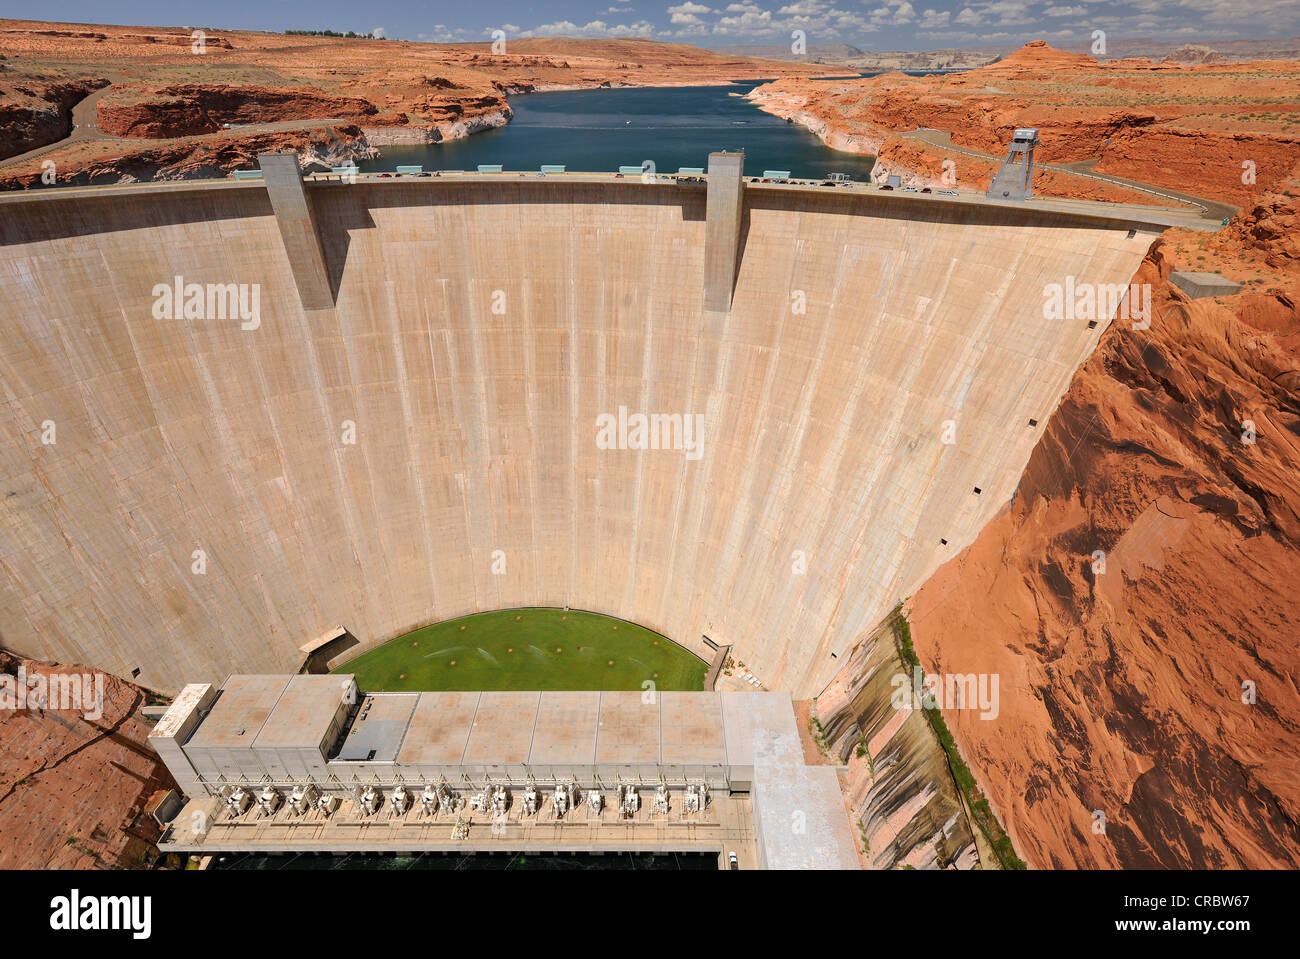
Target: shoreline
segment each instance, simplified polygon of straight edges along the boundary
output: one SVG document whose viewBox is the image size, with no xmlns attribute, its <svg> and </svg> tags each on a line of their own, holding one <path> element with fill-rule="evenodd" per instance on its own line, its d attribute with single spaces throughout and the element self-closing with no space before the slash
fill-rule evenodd
<svg viewBox="0 0 1300 959">
<path fill-rule="evenodd" d="M 754 91 L 773 80 L 731 80 L 702 83 L 698 82 L 654 83 L 547 84 L 527 89 L 502 89 L 508 105 L 503 109 L 451 124 L 426 127 L 363 127 L 367 145 L 377 153 L 367 158 L 372 161 L 385 159 L 383 147 L 430 148 L 466 139 L 475 134 L 504 127 L 513 121 L 514 113 L 508 103 L 518 97 L 555 93 L 615 90 L 644 90 L 715 89 L 750 87 L 748 92 L 733 91 L 727 95 L 744 100 L 761 112 L 783 119 L 788 117 L 752 95 Z M 825 147 L 836 152 L 879 160 L 874 144 L 865 138 L 850 134 L 840 136 L 808 115 L 800 113 L 794 121 L 814 133 Z"/>
<path fill-rule="evenodd" d="M 505 107 L 476 117 L 447 124 L 426 126 L 362 127 L 370 146 L 429 146 L 464 139 L 475 134 L 507 125 L 513 118 L 513 111 L 509 105 L 510 99 L 551 93 L 605 90 L 712 88 L 740 86 L 751 82 L 756 86 L 772 81 L 769 77 L 752 81 L 729 80 L 714 82 L 660 82 L 644 84 L 603 82 L 598 84 L 542 84 L 531 88 L 503 87 L 500 91 L 506 102 Z"/>
<path fill-rule="evenodd" d="M 783 101 L 775 96 L 765 96 L 759 93 L 759 86 L 743 97 L 761 111 L 790 121 L 812 132 L 829 149 L 857 155 L 878 157 L 880 148 L 890 134 L 886 132 L 878 140 L 868 135 L 832 129 L 829 123 L 813 116 L 802 108 L 808 103 L 806 99 L 797 105 Z"/>
</svg>

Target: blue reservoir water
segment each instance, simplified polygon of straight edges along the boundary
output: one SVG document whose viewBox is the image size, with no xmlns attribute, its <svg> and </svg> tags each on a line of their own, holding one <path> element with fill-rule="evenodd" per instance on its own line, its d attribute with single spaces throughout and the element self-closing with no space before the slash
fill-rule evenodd
<svg viewBox="0 0 1300 959">
<path fill-rule="evenodd" d="M 680 167 L 707 167 L 707 153 L 720 150 L 745 150 L 745 175 L 758 176 L 765 170 L 786 170 L 796 177 L 819 178 L 830 172 L 843 172 L 858 180 L 866 179 L 875 158 L 829 150 L 807 129 L 763 112 L 741 97 L 754 86 L 747 84 L 710 87 L 601 89 L 517 95 L 509 99 L 515 117 L 506 126 L 447 143 L 413 147 L 381 147 L 382 157 L 359 164 L 362 172 L 391 171 L 399 164 L 422 164 L 426 170 L 474 170 L 480 164 L 502 164 L 506 170 L 536 170 L 543 164 L 565 164 L 569 171 L 612 172 L 650 160 L 659 173 L 676 173 Z"/>
</svg>

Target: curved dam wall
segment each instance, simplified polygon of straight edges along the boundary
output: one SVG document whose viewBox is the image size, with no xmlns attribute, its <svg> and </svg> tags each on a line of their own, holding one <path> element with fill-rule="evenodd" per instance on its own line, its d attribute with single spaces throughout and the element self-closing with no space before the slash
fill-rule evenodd
<svg viewBox="0 0 1300 959">
<path fill-rule="evenodd" d="M 1042 425 L 1106 324 L 1042 319 L 1045 283 L 1128 283 L 1152 237 L 1120 225 L 1036 211 L 799 191 L 746 190 L 734 299 L 729 314 L 703 311 L 705 192 L 637 183 L 431 181 L 308 185 L 337 305 L 304 313 L 265 189 L 258 183 L 131 190 L 129 199 L 87 191 L 0 200 L 0 644 L 32 656 L 91 664 L 166 690 L 232 673 L 296 670 L 304 641 L 342 624 L 367 648 L 426 623 L 502 607 L 570 605 L 636 621 L 710 657 L 702 635 L 726 645 L 768 686 L 813 696 L 844 664 L 856 641 L 938 565 L 963 547 L 1011 495 Z M 244 330 L 238 318 L 155 319 L 155 285 L 248 283 L 260 290 L 260 326 Z M 704 416 L 698 459 L 680 449 L 600 449 L 597 417 L 637 412 Z"/>
</svg>

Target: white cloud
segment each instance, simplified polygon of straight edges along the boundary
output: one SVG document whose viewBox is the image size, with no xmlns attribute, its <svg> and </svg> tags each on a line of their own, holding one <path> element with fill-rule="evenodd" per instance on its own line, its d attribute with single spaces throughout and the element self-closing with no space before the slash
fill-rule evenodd
<svg viewBox="0 0 1300 959">
<path fill-rule="evenodd" d="M 797 2 L 778 8 L 777 13 L 781 15 L 810 17 L 820 13 L 825 9 L 826 4 L 817 0 L 797 0 Z"/>
<path fill-rule="evenodd" d="M 886 5 L 873 10 L 870 15 L 873 21 L 879 23 L 901 25 L 914 21 L 915 11 L 911 3 L 906 0 L 885 0 Z"/>
<path fill-rule="evenodd" d="M 946 9 L 921 4 L 921 0 L 780 0 L 769 7 L 761 0 L 721 0 L 717 8 L 698 0 L 669 0 L 664 13 L 654 12 L 655 23 L 643 18 L 629 25 L 632 0 L 601 0 L 600 18 L 581 24 L 567 19 L 537 26 L 524 35 L 631 36 L 686 39 L 693 43 L 712 34 L 723 42 L 786 42 L 793 30 L 805 31 L 809 43 L 852 42 L 889 30 L 891 40 L 918 49 L 924 45 L 1008 42 L 1059 35 L 1058 29 L 1068 24 L 1078 32 L 1081 22 L 1106 14 L 1104 27 L 1115 36 L 1124 33 L 1150 36 L 1195 35 L 1197 23 L 1213 34 L 1216 21 L 1240 23 L 1244 3 L 1253 22 L 1269 16 L 1282 36 L 1300 32 L 1297 0 L 958 0 Z M 470 36 L 470 32 L 438 26 L 420 38 L 445 42 Z M 524 31 L 507 27 L 512 37 Z"/>
<path fill-rule="evenodd" d="M 528 32 L 535 34 L 550 35 L 576 34 L 580 29 L 576 23 L 567 20 L 563 21 L 557 21 L 550 23 L 541 25 Z"/>
<path fill-rule="evenodd" d="M 654 24 L 642 19 L 630 25 L 611 25 L 601 20 L 593 20 L 580 26 L 573 22 L 565 20 L 541 25 L 525 32 L 525 36 L 577 36 L 601 38 L 622 37 L 652 37 L 658 34 Z"/>
<path fill-rule="evenodd" d="M 956 23 L 971 25 L 990 22 L 995 25 L 1024 26 L 1038 21 L 1028 15 L 1029 3 L 1024 0 L 989 0 L 991 1 L 974 3 L 962 9 L 955 19 Z"/>
<path fill-rule="evenodd" d="M 426 42 L 447 43 L 455 41 L 457 35 L 449 28 L 443 24 L 436 24 L 431 28 L 429 32 L 417 34 L 418 39 Z"/>
<path fill-rule="evenodd" d="M 760 32 L 770 32 L 773 28 L 770 11 L 753 8 L 748 8 L 740 16 L 722 17 L 714 27 L 714 33 L 741 33 L 749 31 Z"/>
</svg>

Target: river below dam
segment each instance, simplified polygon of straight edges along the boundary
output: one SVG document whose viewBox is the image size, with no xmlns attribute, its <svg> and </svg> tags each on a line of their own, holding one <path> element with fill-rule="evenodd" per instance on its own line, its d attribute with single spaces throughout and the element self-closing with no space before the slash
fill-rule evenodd
<svg viewBox="0 0 1300 959">
<path fill-rule="evenodd" d="M 380 158 L 359 164 L 363 172 L 392 172 L 398 164 L 421 164 L 428 170 L 475 170 L 479 164 L 502 164 L 506 170 L 538 170 L 542 164 L 564 164 L 572 172 L 616 172 L 620 166 L 637 166 L 650 159 L 659 173 L 676 173 L 680 167 L 706 167 L 708 153 L 720 150 L 745 150 L 745 175 L 760 177 L 764 170 L 783 170 L 802 178 L 819 178 L 836 171 L 864 181 L 869 173 L 875 158 L 831 150 L 805 128 L 763 112 L 743 98 L 756 84 L 748 83 L 725 86 L 597 89 L 516 95 L 509 100 L 514 116 L 509 124 L 458 140 L 423 146 L 382 146 Z"/>
</svg>

